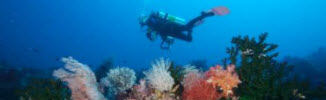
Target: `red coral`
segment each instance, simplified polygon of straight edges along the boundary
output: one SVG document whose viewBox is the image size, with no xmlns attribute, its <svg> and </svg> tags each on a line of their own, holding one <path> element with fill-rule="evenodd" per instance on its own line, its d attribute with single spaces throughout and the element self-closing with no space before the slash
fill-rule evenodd
<svg viewBox="0 0 326 100">
<path fill-rule="evenodd" d="M 206 80 L 200 73 L 196 72 L 189 72 L 185 77 L 183 81 L 184 89 L 183 95 L 182 98 L 184 100 L 215 100 L 219 97 L 220 97 L 218 93 L 217 95 L 216 89 L 209 83 Z"/>
<path fill-rule="evenodd" d="M 191 87 L 193 88 L 189 89 L 185 89 L 183 93 L 183 97 L 182 95 L 183 100 L 215 100 L 219 98 L 220 97 L 218 93 L 217 93 L 215 88 L 204 79 L 200 79 L 198 83 Z"/>
<path fill-rule="evenodd" d="M 233 65 L 228 66 L 226 70 L 224 70 L 221 66 L 217 65 L 218 66 L 213 67 L 208 71 L 204 74 L 204 78 L 200 73 L 193 72 L 187 73 L 183 81 L 184 88 L 183 97 L 182 95 L 183 100 L 214 100 L 219 99 L 223 97 L 227 98 L 231 96 L 233 93 L 232 88 L 235 88 L 242 81 L 240 81 L 238 76 L 235 72 L 234 68 L 236 67 Z M 222 91 L 219 90 L 224 90 Z"/>
</svg>

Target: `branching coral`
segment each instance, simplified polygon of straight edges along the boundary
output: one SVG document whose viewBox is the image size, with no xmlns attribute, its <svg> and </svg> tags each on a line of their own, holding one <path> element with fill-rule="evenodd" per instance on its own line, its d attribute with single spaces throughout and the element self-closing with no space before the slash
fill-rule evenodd
<svg viewBox="0 0 326 100">
<path fill-rule="evenodd" d="M 81 63 L 71 57 L 66 57 L 68 58 L 62 58 L 62 60 L 65 64 L 65 67 L 54 71 L 53 74 L 53 76 L 62 80 L 63 81 L 68 82 L 68 86 L 71 90 L 72 94 L 71 99 L 76 100 L 105 100 L 105 98 L 99 91 L 97 85 L 96 79 L 94 74 L 88 66 Z"/>
<path fill-rule="evenodd" d="M 171 63 L 169 60 L 165 60 L 162 58 L 158 60 L 156 60 L 156 62 L 152 64 L 152 68 L 148 71 L 143 73 L 146 75 L 146 80 L 149 81 L 150 86 L 162 92 L 171 90 L 174 84 L 174 81 L 169 72 L 168 69 Z"/>
<path fill-rule="evenodd" d="M 112 69 L 110 70 L 108 74 L 107 72 L 107 76 L 102 79 L 101 78 L 101 83 L 105 85 L 106 86 L 108 86 L 111 91 L 115 94 L 124 92 L 126 90 L 131 88 L 135 83 L 136 78 L 135 73 L 132 69 L 125 67 L 118 67 L 114 69 Z"/>
</svg>

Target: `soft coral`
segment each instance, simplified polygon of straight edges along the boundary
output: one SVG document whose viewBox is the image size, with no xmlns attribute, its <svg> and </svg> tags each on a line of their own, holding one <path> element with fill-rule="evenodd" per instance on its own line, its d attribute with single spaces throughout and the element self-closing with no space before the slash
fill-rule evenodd
<svg viewBox="0 0 326 100">
<path fill-rule="evenodd" d="M 183 100 L 216 100 L 219 96 L 219 94 L 217 94 L 215 88 L 209 83 L 206 80 L 201 73 L 194 71 L 192 72 L 190 72 L 185 75 L 185 79 L 184 77 L 182 84 L 183 83 L 184 88 L 183 97 L 182 95 Z"/>
<path fill-rule="evenodd" d="M 233 95 L 233 93 L 232 89 L 236 87 L 237 87 L 238 84 L 241 83 L 241 82 L 236 72 L 235 71 L 235 67 L 236 66 L 232 65 L 227 66 L 226 70 L 224 70 L 222 66 L 216 65 L 215 67 L 211 67 L 209 71 L 205 73 L 206 78 L 208 83 L 212 84 L 213 87 L 218 89 L 223 90 L 222 93 L 222 97 L 230 97 L 228 96 Z"/>
<path fill-rule="evenodd" d="M 220 66 L 218 65 L 214 67 L 211 67 L 209 71 L 205 72 L 203 76 L 200 72 L 189 72 L 189 73 L 185 75 L 185 77 L 183 81 L 184 88 L 183 97 L 184 100 L 214 100 L 219 99 L 223 97 L 227 98 L 232 94 L 233 94 L 232 88 L 237 87 L 237 85 L 242 81 L 240 81 L 238 76 L 235 72 L 234 68 L 236 67 L 233 65 L 228 66 L 226 70 L 225 70 Z M 219 91 L 219 90 L 223 90 L 224 91 Z"/>
<path fill-rule="evenodd" d="M 204 79 L 200 79 L 195 85 L 190 88 L 192 89 L 185 89 L 185 91 L 183 93 L 183 100 L 215 100 L 219 98 L 220 97 L 218 93 L 217 93 L 215 88 Z"/>
</svg>

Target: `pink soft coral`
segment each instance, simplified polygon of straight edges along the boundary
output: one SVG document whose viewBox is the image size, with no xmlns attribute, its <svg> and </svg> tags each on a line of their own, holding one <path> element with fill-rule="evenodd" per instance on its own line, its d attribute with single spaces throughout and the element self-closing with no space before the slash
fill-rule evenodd
<svg viewBox="0 0 326 100">
<path fill-rule="evenodd" d="M 63 80 L 61 81 L 67 82 L 72 94 L 71 95 L 71 99 L 74 100 L 106 100 L 106 99 L 101 93 L 98 89 L 96 79 L 94 74 L 90 68 L 86 65 L 79 62 L 71 57 L 66 57 L 68 58 L 62 58 L 62 60 L 65 64 L 65 67 L 63 68 L 58 69 L 53 72 L 53 76 L 57 78 Z"/>
<path fill-rule="evenodd" d="M 130 98 L 133 98 L 137 100 L 146 100 L 150 99 L 150 89 L 147 87 L 146 82 L 145 80 L 140 80 L 139 82 L 141 83 L 138 85 L 134 85 L 132 89 L 133 93 Z"/>
<path fill-rule="evenodd" d="M 237 86 L 240 82 L 241 84 L 241 82 L 236 72 L 235 71 L 235 67 L 236 66 L 232 65 L 227 66 L 226 70 L 223 69 L 222 66 L 216 65 L 215 67 L 211 67 L 209 71 L 205 73 L 205 75 L 207 78 L 207 82 L 211 84 L 215 88 L 221 88 L 219 89 L 223 90 L 222 95 L 222 97 L 228 97 L 233 94 L 232 88 L 238 87 Z"/>
</svg>

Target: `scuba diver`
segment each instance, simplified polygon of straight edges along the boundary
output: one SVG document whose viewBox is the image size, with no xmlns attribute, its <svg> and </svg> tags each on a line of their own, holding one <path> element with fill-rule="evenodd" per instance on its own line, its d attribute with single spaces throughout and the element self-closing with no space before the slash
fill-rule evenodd
<svg viewBox="0 0 326 100">
<path fill-rule="evenodd" d="M 161 49 L 169 49 L 170 47 L 174 42 L 174 38 L 175 38 L 189 42 L 193 41 L 192 40 L 192 35 L 193 27 L 194 27 L 203 23 L 203 19 L 209 17 L 216 15 L 220 15 L 220 16 L 228 14 L 229 12 L 228 8 L 224 7 L 216 7 L 209 11 L 205 12 L 203 11 L 200 16 L 197 17 L 191 20 L 187 23 L 185 23 L 185 20 L 181 18 L 174 16 L 168 14 L 163 12 L 153 12 L 148 16 L 143 16 L 139 17 L 139 20 L 141 27 L 147 26 L 147 30 L 146 35 L 149 40 L 153 41 L 155 40 L 157 35 L 161 35 L 160 36 L 162 40 L 161 45 L 160 44 Z"/>
</svg>

